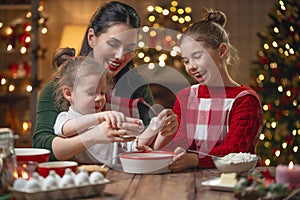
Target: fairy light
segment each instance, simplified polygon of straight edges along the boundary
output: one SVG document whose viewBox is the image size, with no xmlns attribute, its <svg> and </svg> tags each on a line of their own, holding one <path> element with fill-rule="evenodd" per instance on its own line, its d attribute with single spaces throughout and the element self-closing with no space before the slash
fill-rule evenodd
<svg viewBox="0 0 300 200">
<path fill-rule="evenodd" d="M 0 28 L 4 27 L 3 26 L 3 22 L 0 22 Z"/>
<path fill-rule="evenodd" d="M 278 88 L 277 88 L 279 92 L 283 92 L 283 87 L 282 86 L 278 86 Z"/>
<path fill-rule="evenodd" d="M 26 89 L 27 92 L 31 92 L 33 89 L 34 88 L 30 85 L 28 85 L 27 84 Z"/>
<path fill-rule="evenodd" d="M 12 44 L 8 44 L 6 50 L 8 51 L 12 51 L 13 47 Z"/>
<path fill-rule="evenodd" d="M 263 109 L 264 111 L 268 111 L 269 110 L 269 106 L 267 105 L 263 105 Z"/>
<path fill-rule="evenodd" d="M 279 33 L 279 31 L 278 27 L 274 27 L 274 29 L 273 29 L 275 33 Z"/>
<path fill-rule="evenodd" d="M 264 49 L 268 50 L 269 49 L 269 45 L 266 43 L 263 45 Z"/>
<path fill-rule="evenodd" d="M 154 22 L 155 20 L 155 16 L 151 15 L 148 17 L 148 19 L 150 22 Z"/>
<path fill-rule="evenodd" d="M 272 122 L 271 125 L 271 127 L 275 129 L 277 127 L 277 123 L 276 122 Z"/>
<path fill-rule="evenodd" d="M 290 26 L 289 28 L 291 32 L 294 32 L 295 31 L 293 26 Z"/>
<path fill-rule="evenodd" d="M 142 29 L 143 32 L 147 33 L 150 29 L 148 26 L 143 26 Z"/>
<path fill-rule="evenodd" d="M 287 142 L 283 142 L 282 144 L 282 148 L 285 149 L 287 148 Z"/>
<path fill-rule="evenodd" d="M 185 22 L 184 18 L 182 17 L 181 16 L 178 20 L 179 23 L 182 24 Z"/>
<path fill-rule="evenodd" d="M 5 85 L 7 82 L 7 80 L 5 78 L 1 78 L 1 83 L 0 81 L 1 85 Z"/>
<path fill-rule="evenodd" d="M 273 62 L 274 63 L 270 63 L 270 68 L 272 69 L 276 69 L 278 67 L 277 63 Z"/>
<path fill-rule="evenodd" d="M 170 55 L 173 57 L 177 56 L 177 52 L 172 50 L 171 52 L 170 50 Z"/>
<path fill-rule="evenodd" d="M 7 36 L 8 34 L 8 36 L 12 34 L 13 33 L 13 29 L 10 27 L 6 27 L 4 31 Z"/>
<path fill-rule="evenodd" d="M 264 140 L 265 138 L 265 136 L 262 132 L 259 136 L 260 141 L 261 140 Z"/>
<path fill-rule="evenodd" d="M 46 34 L 48 31 L 47 27 L 43 27 L 41 30 L 42 35 L 43 34 Z"/>
<path fill-rule="evenodd" d="M 147 9 L 148 12 L 153 12 L 154 11 L 154 7 L 152 6 L 148 6 Z"/>
<path fill-rule="evenodd" d="M 284 55 L 288 57 L 289 55 L 288 51 L 284 51 Z"/>
<path fill-rule="evenodd" d="M 21 47 L 20 52 L 21 54 L 25 54 L 27 51 L 26 47 L 22 46 L 24 47 Z"/>
<path fill-rule="evenodd" d="M 155 64 L 153 63 L 149 63 L 148 65 L 148 69 L 151 70 L 153 70 L 155 68 Z"/>
<path fill-rule="evenodd" d="M 173 15 L 172 18 L 173 21 L 178 21 L 179 17 L 177 15 Z"/>
<path fill-rule="evenodd" d="M 162 7 L 158 6 L 154 6 L 156 7 L 154 8 L 157 13 L 162 13 L 163 10 Z"/>
<path fill-rule="evenodd" d="M 181 8 L 180 7 L 177 11 L 179 15 L 180 13 L 180 15 L 184 14 L 184 10 Z"/>
<path fill-rule="evenodd" d="M 290 90 L 287 90 L 286 93 L 287 96 L 290 97 L 291 97 L 292 94 Z"/>
<path fill-rule="evenodd" d="M 187 13 L 191 13 L 192 11 L 191 7 L 185 7 L 185 12 Z"/>
<path fill-rule="evenodd" d="M 292 131 L 292 135 L 295 136 L 296 136 L 297 132 L 295 129 Z"/>
<path fill-rule="evenodd" d="M 29 26 L 26 26 L 25 30 L 26 32 L 30 32 L 32 29 L 31 25 L 27 25 Z"/>
<path fill-rule="evenodd" d="M 32 14 L 30 11 L 26 13 L 25 17 L 27 18 L 31 18 Z"/>
<path fill-rule="evenodd" d="M 141 41 L 139 42 L 138 43 L 138 47 L 140 48 L 144 48 L 145 46 L 145 42 Z"/>
<path fill-rule="evenodd" d="M 295 153 L 298 152 L 299 147 L 297 146 L 295 146 L 294 145 L 293 150 Z"/>
<path fill-rule="evenodd" d="M 178 2 L 176 1 L 171 1 L 171 5 L 174 7 L 178 6 Z"/>
<path fill-rule="evenodd" d="M 269 166 L 271 162 L 270 163 L 270 159 L 266 159 L 264 163 L 265 163 L 266 166 Z"/>
<path fill-rule="evenodd" d="M 162 14 L 166 16 L 167 15 L 169 14 L 169 10 L 168 9 L 164 9 L 162 12 Z"/>
<path fill-rule="evenodd" d="M 281 152 L 279 151 L 281 150 L 276 150 L 275 152 L 275 156 L 278 157 L 279 157 Z"/>
<path fill-rule="evenodd" d="M 156 45 L 155 49 L 158 51 L 161 51 L 162 50 L 162 46 L 160 45 Z"/>
<path fill-rule="evenodd" d="M 138 55 L 138 57 L 142 59 L 143 57 L 144 59 L 145 54 L 143 52 L 139 52 Z"/>
<path fill-rule="evenodd" d="M 151 60 L 149 56 L 145 56 L 147 57 L 144 57 L 144 62 L 146 62 L 147 63 L 151 61 L 149 60 Z"/>
<path fill-rule="evenodd" d="M 185 16 L 184 19 L 186 22 L 190 22 L 191 21 L 191 17 L 189 16 Z"/>
<path fill-rule="evenodd" d="M 152 31 L 151 30 L 149 34 L 151 37 L 155 37 L 157 33 L 155 33 L 157 32 L 153 30 Z"/>
<path fill-rule="evenodd" d="M 295 53 L 293 48 L 290 48 L 289 51 L 289 53 L 293 55 Z"/>
<path fill-rule="evenodd" d="M 272 44 L 272 46 L 276 48 L 277 46 L 278 48 L 278 45 L 276 41 L 273 41 Z"/>
<path fill-rule="evenodd" d="M 170 11 L 174 13 L 175 13 L 177 9 L 175 8 L 177 7 L 170 7 Z"/>
<path fill-rule="evenodd" d="M 11 84 L 8 86 L 8 88 L 9 92 L 13 92 L 15 90 L 15 86 Z"/>
<path fill-rule="evenodd" d="M 30 43 L 31 39 L 30 36 L 27 36 L 25 39 L 26 44 L 27 43 Z"/>
</svg>

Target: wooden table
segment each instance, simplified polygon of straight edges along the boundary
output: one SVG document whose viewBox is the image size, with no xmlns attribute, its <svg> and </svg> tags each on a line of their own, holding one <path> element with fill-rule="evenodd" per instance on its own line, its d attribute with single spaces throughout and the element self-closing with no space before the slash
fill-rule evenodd
<svg viewBox="0 0 300 200">
<path fill-rule="evenodd" d="M 130 174 L 115 170 L 110 170 L 106 177 L 113 182 L 106 185 L 104 189 L 104 195 L 101 197 L 88 198 L 92 200 L 118 199 L 131 200 L 191 200 L 195 199 L 200 200 L 202 199 L 207 200 L 216 200 L 220 199 L 225 200 L 230 200 L 234 199 L 234 192 L 228 192 L 212 190 L 208 187 L 201 185 L 202 181 L 208 180 L 220 176 L 220 172 L 214 168 L 209 170 L 191 170 L 178 173 L 172 173 L 157 175 L 140 175 Z"/>
</svg>

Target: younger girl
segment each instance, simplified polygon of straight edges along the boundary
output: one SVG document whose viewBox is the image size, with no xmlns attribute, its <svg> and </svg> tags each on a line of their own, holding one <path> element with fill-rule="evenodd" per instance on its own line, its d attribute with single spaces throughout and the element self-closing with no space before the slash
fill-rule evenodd
<svg viewBox="0 0 300 200">
<path fill-rule="evenodd" d="M 123 129 L 123 122 L 127 122 L 138 124 L 140 128 L 139 133 L 144 129 L 143 124 L 141 120 L 127 117 L 121 112 L 113 111 L 105 111 L 101 112 L 105 106 L 106 100 L 105 94 L 109 76 L 106 72 L 105 68 L 102 67 L 90 57 L 80 56 L 78 57 L 70 57 L 62 65 L 57 72 L 58 82 L 56 83 L 55 98 L 58 109 L 61 111 L 57 117 L 54 127 L 55 134 L 64 137 L 71 137 L 79 134 L 102 123 L 107 123 L 114 129 Z M 81 163 L 96 163 L 100 162 L 110 165 L 116 156 L 118 146 L 107 144 L 111 141 L 107 140 L 106 144 L 97 144 L 87 148 L 87 150 L 75 156 L 73 159 Z M 141 139 L 139 142 L 140 145 L 149 145 L 149 140 L 152 144 L 156 132 L 149 127 L 140 135 Z M 120 132 L 119 137 L 128 138 L 128 141 L 135 139 L 136 130 L 134 130 L 130 136 L 130 130 L 125 133 Z M 135 143 L 122 143 L 123 148 L 126 150 L 135 150 Z M 159 115 L 162 120 L 164 115 Z M 67 53 L 68 48 L 64 49 Z"/>
</svg>

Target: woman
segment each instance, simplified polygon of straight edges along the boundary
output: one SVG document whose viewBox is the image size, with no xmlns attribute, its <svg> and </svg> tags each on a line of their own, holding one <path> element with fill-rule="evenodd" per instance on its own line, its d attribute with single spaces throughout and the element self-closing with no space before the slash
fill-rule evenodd
<svg viewBox="0 0 300 200">
<path fill-rule="evenodd" d="M 153 97 L 149 88 L 147 85 L 143 86 L 131 93 L 128 90 L 132 88 L 131 84 L 137 81 L 141 83 L 142 79 L 137 78 L 136 74 L 128 73 L 132 67 L 132 53 L 136 44 L 137 32 L 132 30 L 140 27 L 140 18 L 134 9 L 128 5 L 120 2 L 113 1 L 99 8 L 94 14 L 87 29 L 80 54 L 85 56 L 90 54 L 101 64 L 107 68 L 109 72 L 114 78 L 116 83 L 120 82 L 121 77 L 125 77 L 122 81 L 122 88 L 113 88 L 113 95 L 128 98 L 143 98 L 146 103 L 138 103 L 139 115 L 146 126 L 150 121 L 149 109 L 146 105 L 153 105 Z M 125 130 L 119 130 L 113 129 L 105 123 L 100 123 L 101 129 L 97 128 L 91 129 L 77 136 L 66 138 L 55 136 L 53 129 L 56 117 L 60 111 L 54 106 L 54 86 L 55 79 L 44 87 L 40 94 L 38 104 L 35 132 L 33 136 L 33 146 L 39 148 L 45 148 L 51 151 L 50 160 L 66 160 L 71 158 L 84 150 L 88 147 L 98 143 L 117 142 L 127 142 L 133 140 L 120 137 L 119 131 L 130 133 L 138 131 L 138 126 L 127 122 Z M 168 114 L 167 123 L 161 131 L 161 134 L 173 132 L 177 127 L 177 117 L 169 110 L 163 111 Z M 128 32 L 136 35 L 128 37 Z M 129 93 L 131 96 L 125 96 Z"/>
<path fill-rule="evenodd" d="M 182 36 L 180 43 L 182 58 L 186 71 L 199 83 L 179 92 L 174 106 L 173 110 L 178 116 L 179 128 L 175 136 L 166 138 L 164 143 L 171 142 L 163 148 L 170 150 L 175 150 L 176 154 L 174 160 L 169 166 L 172 171 L 180 171 L 189 168 L 197 167 L 204 168 L 210 168 L 214 167 L 211 157 L 205 157 L 200 154 L 188 152 L 189 150 L 205 152 L 217 156 L 221 156 L 236 152 L 246 152 L 255 153 L 255 148 L 260 130 L 262 125 L 262 112 L 260 102 L 257 95 L 253 90 L 246 86 L 241 85 L 232 79 L 228 72 L 228 68 L 238 64 L 235 50 L 230 43 L 228 35 L 224 27 L 226 20 L 225 14 L 219 11 L 209 11 L 203 19 L 189 26 Z"/>
</svg>

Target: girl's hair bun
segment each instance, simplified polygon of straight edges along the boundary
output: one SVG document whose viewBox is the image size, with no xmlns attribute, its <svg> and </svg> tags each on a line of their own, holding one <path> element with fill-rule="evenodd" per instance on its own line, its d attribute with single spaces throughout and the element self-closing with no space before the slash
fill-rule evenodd
<svg viewBox="0 0 300 200">
<path fill-rule="evenodd" d="M 69 59 L 75 56 L 75 50 L 76 49 L 67 47 L 65 48 L 60 48 L 56 49 L 54 53 L 53 54 L 52 66 L 55 71 L 58 68 L 65 62 Z"/>
<path fill-rule="evenodd" d="M 204 20 L 209 21 L 215 22 L 216 23 L 222 26 L 223 28 L 225 25 L 227 20 L 225 14 L 223 12 L 219 11 L 210 11 L 204 16 Z"/>
</svg>

